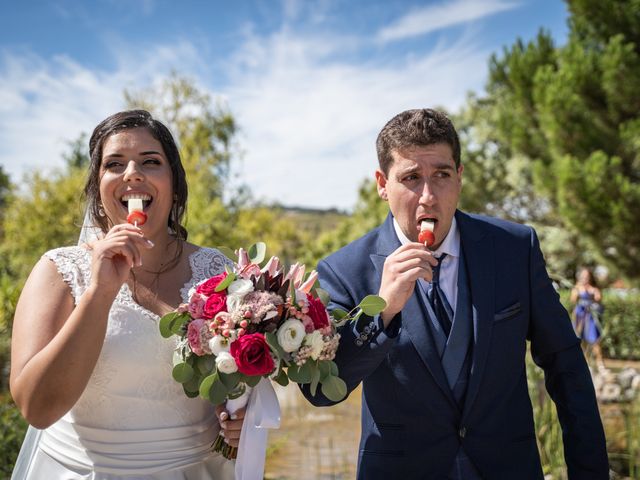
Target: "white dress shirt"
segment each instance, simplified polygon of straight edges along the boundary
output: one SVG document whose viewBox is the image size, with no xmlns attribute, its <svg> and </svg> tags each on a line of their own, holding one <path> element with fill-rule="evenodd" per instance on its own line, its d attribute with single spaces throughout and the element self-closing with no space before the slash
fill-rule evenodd
<svg viewBox="0 0 640 480">
<path fill-rule="evenodd" d="M 445 252 L 447 255 L 441 264 L 440 277 L 439 279 L 441 288 L 453 310 L 454 316 L 456 310 L 458 290 L 457 286 L 458 274 L 458 268 L 460 256 L 460 236 L 455 217 L 454 217 L 447 235 L 442 243 L 434 253 L 435 257 L 439 257 Z M 397 236 L 401 244 L 404 245 L 411 242 L 404 234 L 394 217 L 393 224 Z M 425 281 L 425 286 L 430 284 Z"/>
</svg>

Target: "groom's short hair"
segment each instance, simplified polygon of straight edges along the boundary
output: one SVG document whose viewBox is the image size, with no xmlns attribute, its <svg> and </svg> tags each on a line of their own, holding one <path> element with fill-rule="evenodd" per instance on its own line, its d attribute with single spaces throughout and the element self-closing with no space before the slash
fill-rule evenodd
<svg viewBox="0 0 640 480">
<path fill-rule="evenodd" d="M 411 109 L 403 112 L 393 117 L 383 128 L 377 137 L 376 146 L 380 169 L 387 175 L 393 162 L 392 152 L 415 146 L 425 146 L 442 143 L 449 145 L 452 151 L 456 167 L 460 167 L 460 145 L 458 135 L 451 121 L 443 112 L 431 109 Z"/>
</svg>

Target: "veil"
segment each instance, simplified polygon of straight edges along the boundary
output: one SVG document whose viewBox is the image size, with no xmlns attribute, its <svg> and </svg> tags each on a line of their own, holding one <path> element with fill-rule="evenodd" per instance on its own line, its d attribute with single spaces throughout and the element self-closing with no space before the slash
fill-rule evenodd
<svg viewBox="0 0 640 480">
<path fill-rule="evenodd" d="M 38 446 L 43 430 L 37 429 L 33 426 L 29 425 L 18 456 L 12 473 L 11 480 L 26 480 L 33 460 L 38 448 Z M 78 245 L 90 243 L 102 237 L 102 232 L 100 228 L 96 226 L 87 206 L 85 213 L 78 241 Z"/>
</svg>

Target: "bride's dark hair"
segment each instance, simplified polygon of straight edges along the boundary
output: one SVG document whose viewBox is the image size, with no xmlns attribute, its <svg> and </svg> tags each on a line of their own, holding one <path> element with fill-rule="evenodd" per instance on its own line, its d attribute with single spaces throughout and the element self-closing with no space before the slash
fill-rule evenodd
<svg viewBox="0 0 640 480">
<path fill-rule="evenodd" d="M 188 191 L 185 173 L 176 144 L 168 128 L 161 122 L 153 118 L 149 112 L 144 110 L 128 110 L 111 115 L 97 125 L 92 133 L 89 144 L 90 164 L 88 177 L 84 190 L 90 215 L 99 228 L 105 233 L 110 227 L 108 221 L 101 210 L 100 187 L 102 156 L 104 144 L 108 137 L 125 130 L 136 128 L 145 128 L 162 145 L 165 155 L 168 160 L 172 174 L 173 204 L 168 220 L 168 226 L 175 234 L 176 238 L 180 243 L 187 239 L 187 231 L 181 223 L 185 213 Z"/>
</svg>

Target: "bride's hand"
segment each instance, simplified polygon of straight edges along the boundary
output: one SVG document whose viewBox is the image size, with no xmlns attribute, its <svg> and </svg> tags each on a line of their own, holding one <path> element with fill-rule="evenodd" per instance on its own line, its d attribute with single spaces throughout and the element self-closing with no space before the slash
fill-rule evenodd
<svg viewBox="0 0 640 480">
<path fill-rule="evenodd" d="M 103 239 L 93 242 L 90 246 L 92 253 L 92 270 L 91 283 L 102 291 L 116 293 L 127 279 L 130 271 L 133 267 L 141 265 L 141 248 L 151 249 L 154 244 L 144 237 L 141 228 L 128 224 L 120 224 L 112 227 Z"/>
<path fill-rule="evenodd" d="M 219 420 L 221 428 L 221 433 L 224 437 L 226 443 L 233 447 L 238 447 L 245 414 L 246 407 L 239 409 L 230 417 L 228 413 L 225 409 L 224 405 L 216 406 L 216 414 Z"/>
</svg>

